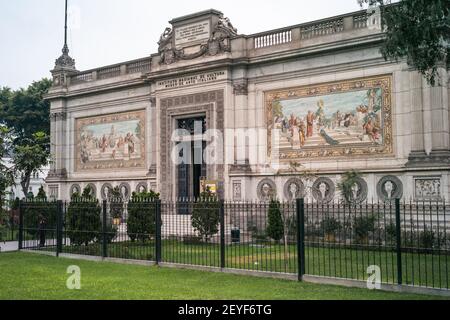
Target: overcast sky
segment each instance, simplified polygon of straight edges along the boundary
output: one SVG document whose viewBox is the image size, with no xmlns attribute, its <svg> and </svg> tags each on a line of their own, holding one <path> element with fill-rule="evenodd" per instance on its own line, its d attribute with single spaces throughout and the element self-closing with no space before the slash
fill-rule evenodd
<svg viewBox="0 0 450 320">
<path fill-rule="evenodd" d="M 310 21 L 345 13 L 360 10 L 357 0 L 229 0 L 225 1 L 211 0 L 162 0 L 158 1 L 142 0 L 69 0 L 70 22 L 68 40 L 71 56 L 76 59 L 77 70 L 84 70 L 147 56 L 157 51 L 157 42 L 161 34 L 172 18 L 212 8 L 222 11 L 231 21 L 241 34 L 250 34 Z M 50 76 L 49 70 L 54 66 L 55 59 L 60 55 L 63 42 L 64 10 L 64 0 L 0 0 L 0 87 L 7 86 L 15 89 L 25 87 L 33 81 Z"/>
</svg>

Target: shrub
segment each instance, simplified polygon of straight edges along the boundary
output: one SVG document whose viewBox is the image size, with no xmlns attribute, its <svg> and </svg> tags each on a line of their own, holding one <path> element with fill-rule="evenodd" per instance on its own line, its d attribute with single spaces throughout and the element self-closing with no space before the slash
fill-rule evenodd
<svg viewBox="0 0 450 320">
<path fill-rule="evenodd" d="M 367 243 L 370 232 L 374 232 L 375 231 L 375 227 L 376 217 L 372 215 L 366 215 L 368 216 L 363 216 L 354 218 L 353 224 L 353 228 L 355 239 L 357 243 Z"/>
<path fill-rule="evenodd" d="M 397 236 L 396 226 L 394 223 L 390 223 L 385 227 L 386 237 L 386 241 L 391 244 L 396 244 L 396 234 Z"/>
<path fill-rule="evenodd" d="M 86 187 L 81 197 L 79 194 L 75 193 L 73 195 L 67 211 L 66 228 L 66 233 L 70 240 L 71 244 L 79 246 L 82 245 L 87 245 L 95 240 L 100 241 L 99 237 L 102 230 L 101 213 L 102 211 L 97 199 L 91 198 L 90 195 L 90 188 Z"/>
<path fill-rule="evenodd" d="M 128 205 L 127 233 L 132 242 L 138 240 L 144 242 L 156 234 L 156 221 L 155 217 L 156 205 L 155 201 L 159 199 L 159 194 L 152 191 L 148 192 L 138 193 L 133 192 L 132 197 Z"/>
<path fill-rule="evenodd" d="M 271 238 L 276 241 L 280 241 L 283 237 L 284 233 L 284 227 L 280 207 L 280 202 L 277 200 L 271 200 L 269 207 L 268 214 L 268 225 L 266 230 L 267 236 Z"/>
<path fill-rule="evenodd" d="M 325 217 L 321 222 L 321 229 L 325 235 L 335 235 L 337 231 L 341 228 L 341 224 L 338 220 L 333 217 Z"/>
<path fill-rule="evenodd" d="M 424 229 L 424 230 L 420 232 L 419 237 L 419 243 L 421 248 L 429 250 L 432 250 L 434 246 L 437 239 L 436 234 L 432 229 L 429 229 L 426 225 Z"/>
<path fill-rule="evenodd" d="M 209 192 L 203 192 L 198 202 L 194 203 L 193 210 L 191 218 L 192 227 L 196 230 L 205 242 L 208 242 L 210 237 L 214 235 L 219 231 L 220 213 L 220 204 L 217 198 Z"/>
</svg>

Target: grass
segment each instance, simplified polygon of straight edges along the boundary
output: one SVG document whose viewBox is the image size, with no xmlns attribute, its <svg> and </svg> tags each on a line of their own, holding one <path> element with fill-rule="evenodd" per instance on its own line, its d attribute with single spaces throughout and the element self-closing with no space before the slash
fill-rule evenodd
<svg viewBox="0 0 450 320">
<path fill-rule="evenodd" d="M 207 300 L 212 299 L 225 300 L 230 299 L 271 300 L 283 299 L 290 300 L 348 300 L 352 299 L 365 300 L 443 299 L 439 297 L 409 294 L 403 294 L 326 285 L 320 285 L 284 280 L 251 277 L 218 273 L 132 265 L 126 265 L 104 262 L 96 262 L 72 260 L 27 253 L 2 253 L 0 257 L 0 299 L 89 299 L 152 299 L 156 300 L 167 299 L 176 299 L 183 300 L 200 299 Z M 69 275 L 66 272 L 69 265 L 78 265 L 81 270 L 81 290 L 68 290 L 65 285 Z"/>
<path fill-rule="evenodd" d="M 381 269 L 382 283 L 397 284 L 397 260 L 396 253 L 392 251 L 387 251 L 345 248 L 337 246 L 315 246 L 307 245 L 305 250 L 306 264 L 306 273 L 312 275 L 334 277 L 361 280 L 367 280 L 367 268 L 372 265 L 378 265 Z M 295 245 L 290 245 L 286 248 L 282 245 L 265 243 L 265 245 L 236 244 L 226 246 L 225 255 L 227 268 L 288 273 L 297 273 L 297 250 Z M 442 254 L 408 253 L 402 253 L 403 284 L 426 286 L 438 288 L 449 288 L 450 276 L 450 256 Z M 216 244 L 186 244 L 175 239 L 162 241 L 162 261 L 166 262 L 217 267 L 220 267 L 220 246 Z M 108 245 L 108 257 L 141 260 L 154 260 L 154 242 L 141 243 L 137 242 L 116 242 Z M 101 244 L 95 243 L 88 246 L 64 246 L 63 252 L 66 253 L 101 256 Z M 46 248 L 47 251 L 55 248 Z"/>
</svg>

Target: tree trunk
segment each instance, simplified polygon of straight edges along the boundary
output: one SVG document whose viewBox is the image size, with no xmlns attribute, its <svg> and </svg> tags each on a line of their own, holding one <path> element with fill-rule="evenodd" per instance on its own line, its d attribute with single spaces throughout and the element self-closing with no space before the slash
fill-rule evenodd
<svg viewBox="0 0 450 320">
<path fill-rule="evenodd" d="M 27 197 L 29 186 L 30 186 L 31 172 L 27 172 L 26 174 L 22 174 L 21 183 L 22 190 L 25 196 L 25 198 Z"/>
</svg>

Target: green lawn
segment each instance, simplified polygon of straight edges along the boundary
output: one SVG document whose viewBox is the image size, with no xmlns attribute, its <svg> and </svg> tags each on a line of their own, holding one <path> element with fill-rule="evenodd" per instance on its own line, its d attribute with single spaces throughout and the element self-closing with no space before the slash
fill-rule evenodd
<svg viewBox="0 0 450 320">
<path fill-rule="evenodd" d="M 224 299 L 249 299 L 253 300 L 274 299 L 304 300 L 315 299 L 362 299 L 366 300 L 383 299 L 393 300 L 400 299 L 439 299 L 439 297 L 392 293 L 362 289 L 303 283 L 292 281 L 242 276 L 218 273 L 132 265 L 126 265 L 104 262 L 96 262 L 72 260 L 27 253 L 2 253 L 0 259 L 0 299 L 160 299 Z M 69 265 L 78 265 L 81 269 L 81 290 L 67 290 L 66 285 L 67 275 L 66 270 Z"/>
<path fill-rule="evenodd" d="M 335 277 L 359 280 L 367 279 L 367 268 L 372 265 L 378 265 L 381 269 L 382 283 L 397 284 L 397 267 L 396 252 L 388 251 L 343 248 L 338 246 L 320 247 L 307 246 L 305 250 L 306 264 L 306 274 L 313 275 Z M 297 250 L 295 245 L 285 246 L 271 243 L 263 245 L 239 244 L 235 245 L 226 245 L 226 268 L 289 273 L 297 274 Z M 449 288 L 450 282 L 450 256 L 442 254 L 402 253 L 403 284 L 427 286 L 438 288 Z M 216 244 L 186 244 L 177 240 L 164 240 L 162 244 L 162 260 L 165 262 L 220 267 L 220 246 Z M 122 242 L 108 244 L 108 257 L 142 260 L 154 260 L 154 242 L 143 243 Z M 95 243 L 88 246 L 64 246 L 63 252 L 68 253 L 101 256 L 101 244 Z M 48 248 L 45 250 L 54 250 L 54 248 Z"/>
</svg>

